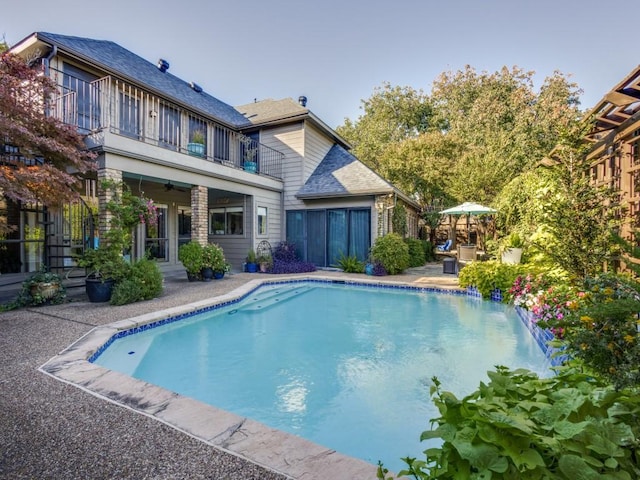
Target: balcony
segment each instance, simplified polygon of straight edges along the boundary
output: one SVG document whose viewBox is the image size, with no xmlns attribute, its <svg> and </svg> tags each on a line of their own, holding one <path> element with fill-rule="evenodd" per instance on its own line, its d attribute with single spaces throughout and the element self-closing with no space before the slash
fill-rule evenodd
<svg viewBox="0 0 640 480">
<path fill-rule="evenodd" d="M 247 136 L 143 90 L 109 76 L 90 82 L 59 72 L 64 79 L 59 94 L 49 105 L 48 114 L 57 118 L 68 124 L 77 125 L 81 132 L 89 134 L 100 144 L 100 132 L 105 131 L 169 150 L 201 158 L 227 166 L 282 180 L 282 166 L 284 154 L 258 142 L 253 135 Z"/>
</svg>

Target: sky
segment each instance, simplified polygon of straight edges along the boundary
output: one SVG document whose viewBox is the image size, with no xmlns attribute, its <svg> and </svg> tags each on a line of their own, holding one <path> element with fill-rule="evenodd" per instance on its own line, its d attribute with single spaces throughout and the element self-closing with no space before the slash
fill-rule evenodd
<svg viewBox="0 0 640 480">
<path fill-rule="evenodd" d="M 256 100 L 308 97 L 307 107 L 330 127 L 336 127 L 363 114 L 362 103 L 386 83 L 430 93 L 435 79 L 442 73 L 463 70 L 467 64 L 479 71 L 496 72 L 504 66 L 533 71 L 536 89 L 557 69 L 582 88 L 581 109 L 589 110 L 640 63 L 640 55 L 630 34 L 640 11 L 638 0 L 623 3 L 588 0 L 303 0 L 186 0 L 170 2 L 163 0 L 111 0 L 99 3 L 82 0 L 31 0 L 27 2 L 0 0 L 0 33 L 11 46 L 36 31 L 110 40 L 154 63 L 160 58 L 170 61 L 170 72 L 186 81 L 198 83 L 208 93 L 235 107 Z"/>
</svg>

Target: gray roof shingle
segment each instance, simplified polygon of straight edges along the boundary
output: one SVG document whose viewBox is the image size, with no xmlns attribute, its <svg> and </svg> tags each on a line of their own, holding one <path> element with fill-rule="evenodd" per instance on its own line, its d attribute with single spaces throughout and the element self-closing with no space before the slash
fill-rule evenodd
<svg viewBox="0 0 640 480">
<path fill-rule="evenodd" d="M 152 63 L 111 41 L 100 40 L 62 35 L 45 32 L 36 32 L 37 38 L 99 65 L 119 76 L 130 79 L 139 84 L 148 87 L 197 111 L 214 118 L 230 126 L 238 128 L 250 125 L 249 120 L 231 106 L 204 92 L 197 92 L 191 88 L 189 83 L 167 72 L 162 72 Z"/>
<path fill-rule="evenodd" d="M 243 114 L 254 124 L 259 124 L 309 114 L 309 110 L 293 100 L 292 98 L 287 98 L 279 100 L 266 99 L 235 107 L 236 109 Z"/>
<path fill-rule="evenodd" d="M 370 195 L 391 193 L 395 191 L 394 187 L 373 171 L 366 166 L 340 145 L 334 145 L 320 163 L 302 188 L 295 194 L 299 198 L 316 198 L 340 196 Z"/>
</svg>

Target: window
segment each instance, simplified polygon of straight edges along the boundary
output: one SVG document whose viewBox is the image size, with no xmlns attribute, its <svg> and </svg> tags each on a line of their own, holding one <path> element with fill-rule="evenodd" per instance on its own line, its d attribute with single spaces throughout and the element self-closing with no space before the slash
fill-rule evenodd
<svg viewBox="0 0 640 480">
<path fill-rule="evenodd" d="M 267 207 L 257 207 L 257 235 L 267 235 Z"/>
<path fill-rule="evenodd" d="M 367 257 L 370 246 L 371 228 L 371 211 L 367 208 L 346 208 L 344 209 L 292 210 L 286 212 L 286 235 L 287 241 L 294 243 L 298 254 L 304 259 L 313 263 L 317 266 L 327 266 L 336 265 L 342 255 L 353 255 L 363 262 Z"/>
<path fill-rule="evenodd" d="M 230 140 L 230 132 L 222 127 L 216 126 L 214 129 L 214 155 L 216 160 L 220 161 L 224 160 L 228 161 L 230 158 L 229 154 Z"/>
<path fill-rule="evenodd" d="M 180 116 L 177 109 L 167 104 L 160 104 L 159 121 L 159 144 L 166 148 L 176 149 L 179 145 L 180 131 Z"/>
<path fill-rule="evenodd" d="M 136 98 L 124 92 L 119 92 L 119 128 L 121 134 L 131 137 L 136 138 L 141 134 L 140 121 L 140 116 L 139 99 Z"/>
<path fill-rule="evenodd" d="M 63 106 L 63 116 L 65 123 L 76 124 L 81 130 L 88 131 L 92 129 L 92 123 L 97 126 L 99 115 L 99 104 L 91 105 L 91 84 L 97 77 L 80 69 L 65 63 L 64 68 L 63 86 L 66 92 L 74 92 L 70 98 L 71 102 L 64 101 Z"/>
<path fill-rule="evenodd" d="M 225 207 L 223 208 L 218 208 L 210 209 L 210 219 L 209 223 L 210 227 L 210 234 L 217 235 L 243 235 L 243 224 L 244 218 L 243 211 L 243 207 Z"/>
</svg>

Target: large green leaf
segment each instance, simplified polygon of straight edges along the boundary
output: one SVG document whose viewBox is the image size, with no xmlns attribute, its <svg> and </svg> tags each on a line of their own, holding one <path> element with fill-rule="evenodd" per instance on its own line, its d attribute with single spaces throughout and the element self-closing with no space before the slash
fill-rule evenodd
<svg viewBox="0 0 640 480">
<path fill-rule="evenodd" d="M 602 476 L 590 467 L 581 457 L 574 455 L 563 455 L 559 460 L 559 469 L 568 479 L 575 480 L 601 480 Z"/>
</svg>

